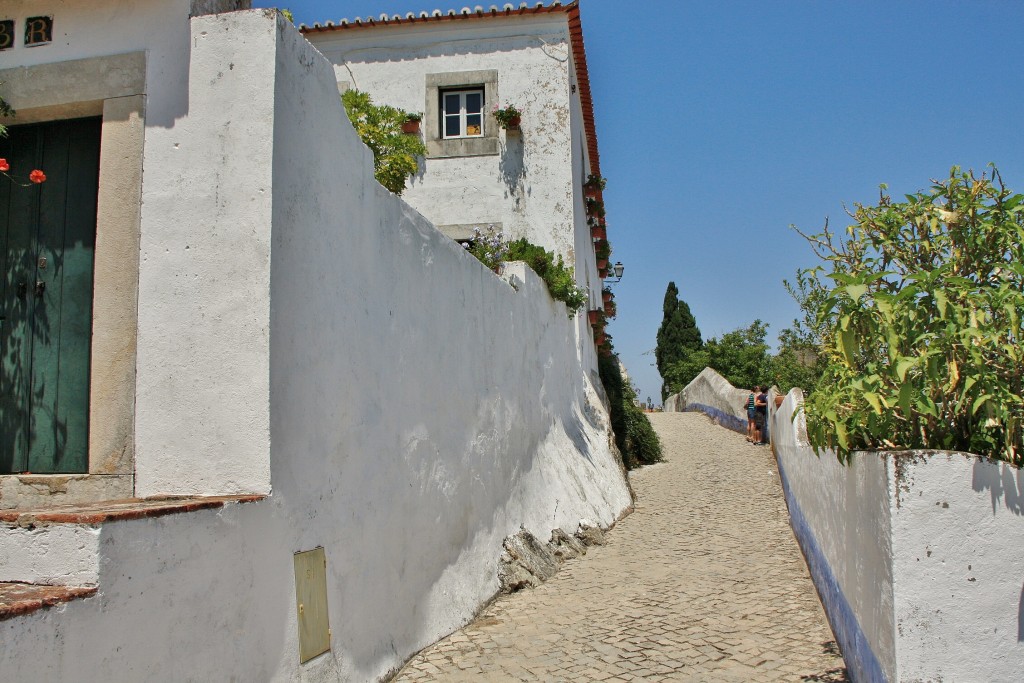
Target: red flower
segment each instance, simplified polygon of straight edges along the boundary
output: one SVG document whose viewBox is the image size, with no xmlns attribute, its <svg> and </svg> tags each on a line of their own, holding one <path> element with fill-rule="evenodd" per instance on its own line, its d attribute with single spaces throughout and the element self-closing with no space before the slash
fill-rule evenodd
<svg viewBox="0 0 1024 683">
<path fill-rule="evenodd" d="M 5 172 L 9 171 L 10 167 L 6 159 L 0 157 L 0 172 Z"/>
<path fill-rule="evenodd" d="M 45 181 L 46 177 L 43 171 L 37 169 L 32 171 L 29 175 L 29 180 L 34 183 L 41 183 Z"/>
</svg>

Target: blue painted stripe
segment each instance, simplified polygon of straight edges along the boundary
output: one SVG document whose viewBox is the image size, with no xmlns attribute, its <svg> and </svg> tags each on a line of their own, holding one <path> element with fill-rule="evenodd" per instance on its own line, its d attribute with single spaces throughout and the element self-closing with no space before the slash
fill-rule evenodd
<svg viewBox="0 0 1024 683">
<path fill-rule="evenodd" d="M 792 492 L 780 459 L 778 463 L 785 497 L 789 508 L 792 528 L 806 560 L 813 581 L 817 590 L 832 629 L 843 655 L 850 679 L 854 682 L 887 683 L 883 670 L 837 580 Z"/>
</svg>

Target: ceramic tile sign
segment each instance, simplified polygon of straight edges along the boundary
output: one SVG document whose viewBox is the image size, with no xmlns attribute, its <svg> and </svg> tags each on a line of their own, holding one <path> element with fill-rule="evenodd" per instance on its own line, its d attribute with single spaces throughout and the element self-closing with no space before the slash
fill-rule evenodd
<svg viewBox="0 0 1024 683">
<path fill-rule="evenodd" d="M 53 25 L 53 16 L 37 16 L 26 18 L 25 23 L 23 42 L 24 46 L 29 47 L 48 44 L 52 41 Z M 15 48 L 16 34 L 16 21 L 12 19 L 1 19 L 0 24 L 0 51 Z"/>
<path fill-rule="evenodd" d="M 24 42 L 25 46 L 29 47 L 39 45 L 50 43 L 52 40 L 53 16 L 37 16 L 26 19 Z"/>
<path fill-rule="evenodd" d="M 0 50 L 6 50 L 14 47 L 14 38 L 15 24 L 14 20 L 4 19 L 6 20 L 0 20 Z"/>
</svg>

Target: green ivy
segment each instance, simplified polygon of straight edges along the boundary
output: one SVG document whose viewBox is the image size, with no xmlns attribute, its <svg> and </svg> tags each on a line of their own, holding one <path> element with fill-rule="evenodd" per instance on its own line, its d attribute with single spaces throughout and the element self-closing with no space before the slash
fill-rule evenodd
<svg viewBox="0 0 1024 683">
<path fill-rule="evenodd" d="M 407 179 L 418 171 L 419 166 L 418 157 L 426 156 L 426 148 L 418 136 L 402 134 L 401 125 L 407 120 L 408 112 L 386 105 L 374 105 L 369 94 L 356 90 L 347 90 L 341 97 L 349 118 L 362 140 L 373 151 L 375 177 L 380 184 L 397 195 L 401 195 L 406 187 Z"/>
</svg>

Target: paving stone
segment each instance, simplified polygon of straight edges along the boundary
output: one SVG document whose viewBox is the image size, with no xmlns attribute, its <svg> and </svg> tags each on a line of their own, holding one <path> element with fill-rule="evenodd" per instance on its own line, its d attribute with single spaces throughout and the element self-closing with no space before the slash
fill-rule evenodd
<svg viewBox="0 0 1024 683">
<path fill-rule="evenodd" d="M 471 625 L 421 652 L 396 676 L 396 681 L 510 680 L 529 681 L 657 681 L 847 681 L 846 673 L 791 529 L 775 463 L 768 448 L 751 448 L 740 435 L 723 429 L 696 412 L 650 415 L 665 449 L 666 462 L 630 473 L 638 499 L 635 511 L 604 536 L 605 545 L 591 545 L 583 555 L 569 559 L 553 577 L 538 587 L 499 597 Z"/>
</svg>

